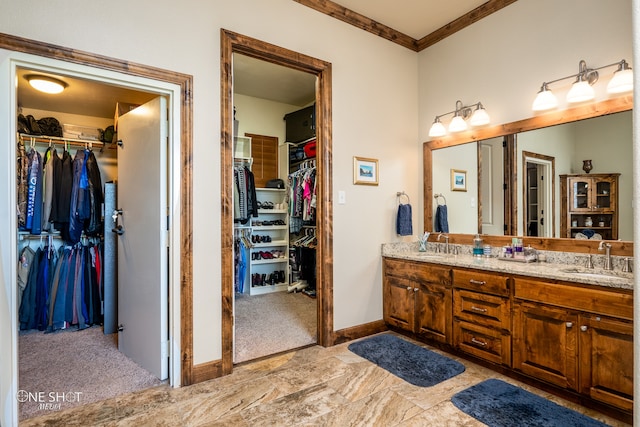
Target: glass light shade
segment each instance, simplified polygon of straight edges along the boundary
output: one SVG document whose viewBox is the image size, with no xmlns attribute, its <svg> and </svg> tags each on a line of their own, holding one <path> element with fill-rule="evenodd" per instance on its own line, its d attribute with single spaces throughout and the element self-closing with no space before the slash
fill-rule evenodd
<svg viewBox="0 0 640 427">
<path fill-rule="evenodd" d="M 490 123 L 490 118 L 488 114 L 484 108 L 482 107 L 478 107 L 474 112 L 471 117 L 469 121 L 472 127 L 473 126 L 481 126 Z"/>
<path fill-rule="evenodd" d="M 567 102 L 572 103 L 582 102 L 592 100 L 595 96 L 594 90 L 591 86 L 587 81 L 576 81 L 573 85 L 567 95 Z"/>
<path fill-rule="evenodd" d="M 43 76 L 29 76 L 27 78 L 31 86 L 37 90 L 45 93 L 54 94 L 61 93 L 65 89 L 66 85 L 65 83 L 56 79 Z"/>
<path fill-rule="evenodd" d="M 533 111 L 543 111 L 555 108 L 557 107 L 558 103 L 557 99 L 551 90 L 547 89 L 539 91 L 532 105 Z"/>
<path fill-rule="evenodd" d="M 429 131 L 429 137 L 440 137 L 446 135 L 446 130 L 444 126 L 440 121 L 436 119 L 432 125 Z"/>
<path fill-rule="evenodd" d="M 456 115 L 452 120 L 449 125 L 448 130 L 453 133 L 467 130 L 467 124 L 464 119 L 460 116 Z"/>
<path fill-rule="evenodd" d="M 615 72 L 613 78 L 609 82 L 607 86 L 607 92 L 610 94 L 614 94 L 626 92 L 633 90 L 633 71 L 629 68 L 621 70 Z"/>
</svg>

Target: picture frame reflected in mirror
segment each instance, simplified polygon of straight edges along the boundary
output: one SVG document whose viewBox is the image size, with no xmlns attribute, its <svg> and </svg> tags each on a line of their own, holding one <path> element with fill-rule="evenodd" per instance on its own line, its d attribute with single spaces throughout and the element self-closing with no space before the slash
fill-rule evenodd
<svg viewBox="0 0 640 427">
<path fill-rule="evenodd" d="M 465 170 L 451 169 L 451 191 L 458 191 L 467 192 L 467 179 L 466 177 L 467 173 Z"/>
</svg>

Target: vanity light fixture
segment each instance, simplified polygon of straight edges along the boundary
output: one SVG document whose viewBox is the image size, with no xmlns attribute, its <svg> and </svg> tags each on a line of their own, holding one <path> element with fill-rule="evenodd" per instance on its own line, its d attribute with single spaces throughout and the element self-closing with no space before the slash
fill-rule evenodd
<svg viewBox="0 0 640 427">
<path fill-rule="evenodd" d="M 27 75 L 25 77 L 31 86 L 37 90 L 46 93 L 53 94 L 57 94 L 62 92 L 68 85 L 64 82 L 58 79 L 52 77 L 41 75 Z"/>
<path fill-rule="evenodd" d="M 445 127 L 440 120 L 441 117 L 451 114 L 455 114 L 448 127 L 448 131 L 452 133 L 464 131 L 468 129 L 467 119 L 469 119 L 469 124 L 475 127 L 485 125 L 490 122 L 490 118 L 483 105 L 479 102 L 466 106 L 459 100 L 456 103 L 455 110 L 436 116 L 434 121 L 429 131 L 429 137 L 440 137 L 446 135 L 447 131 Z"/>
<path fill-rule="evenodd" d="M 621 61 L 596 68 L 589 68 L 584 60 L 579 61 L 579 69 L 578 73 L 543 83 L 532 105 L 533 111 L 543 111 L 555 108 L 558 104 L 557 99 L 548 86 L 559 81 L 575 77 L 576 80 L 567 94 L 566 99 L 568 103 L 574 103 L 583 102 L 591 100 L 595 97 L 595 92 L 592 86 L 596 83 L 599 77 L 598 70 L 614 66 L 618 66 L 617 70 L 607 86 L 607 92 L 610 94 L 615 94 L 627 92 L 633 90 L 633 73 L 625 59 Z"/>
</svg>

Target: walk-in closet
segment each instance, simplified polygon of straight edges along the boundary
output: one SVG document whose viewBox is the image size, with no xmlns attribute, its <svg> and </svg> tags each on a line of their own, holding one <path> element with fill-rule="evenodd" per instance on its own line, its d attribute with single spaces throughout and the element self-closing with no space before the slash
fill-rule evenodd
<svg viewBox="0 0 640 427">
<path fill-rule="evenodd" d="M 316 254 L 316 199 L 315 76 L 234 53 L 234 177 L 234 363 L 240 363 L 317 343 Z"/>
<path fill-rule="evenodd" d="M 148 263 L 141 259 L 137 233 L 143 233 L 145 242 L 160 231 L 160 226 L 142 210 L 130 209 L 126 198 L 148 199 L 137 186 L 166 175 L 166 148 L 161 148 L 159 135 L 147 132 L 148 127 L 166 128 L 166 100 L 157 94 L 117 86 L 68 74 L 53 73 L 45 67 L 25 68 L 17 69 L 16 197 L 17 201 L 17 306 L 14 310 L 19 328 L 18 343 L 18 390 L 20 419 L 33 417 L 161 384 L 167 380 L 167 367 L 155 369 L 138 358 L 136 346 L 129 346 L 126 331 L 134 321 L 125 315 L 136 307 L 123 307 L 117 296 L 132 295 L 130 304 L 137 304 L 135 292 L 119 283 L 117 274 L 128 271 L 131 276 L 162 275 L 166 284 L 166 260 L 156 272 L 142 270 Z M 36 80 L 61 84 L 61 94 L 40 93 L 33 84 Z M 144 178 L 145 168 L 136 169 L 135 164 L 142 161 L 153 163 L 159 164 L 150 177 Z M 136 117 L 138 107 L 164 118 L 153 121 Z M 162 196 L 157 204 L 165 203 L 161 220 L 167 224 L 166 197 Z M 140 182 L 122 191 L 117 187 L 134 181 Z M 138 226 L 140 222 L 149 222 L 149 229 Z M 135 266 L 123 265 L 123 259 L 130 260 Z M 139 254 L 128 257 L 128 250 L 135 251 Z M 169 365 L 166 355 L 160 365 Z M 166 183 L 161 192 L 167 194 Z"/>
</svg>

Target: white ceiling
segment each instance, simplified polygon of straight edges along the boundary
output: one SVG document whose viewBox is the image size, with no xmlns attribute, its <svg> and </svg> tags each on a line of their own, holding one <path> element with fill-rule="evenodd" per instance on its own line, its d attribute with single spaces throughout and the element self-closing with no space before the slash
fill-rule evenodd
<svg viewBox="0 0 640 427">
<path fill-rule="evenodd" d="M 302 107 L 307 105 L 315 100 L 315 88 L 316 76 L 311 74 L 267 62 L 239 54 L 233 54 L 233 81 L 234 93 L 260 98 Z"/>
<path fill-rule="evenodd" d="M 17 88 L 18 107 L 60 112 L 106 118 L 114 118 L 116 102 L 140 105 L 156 97 L 156 94 L 135 91 L 123 88 L 62 75 L 31 71 L 24 69 L 18 69 Z M 34 74 L 50 76 L 61 80 L 68 85 L 62 93 L 53 95 L 40 92 L 32 88 L 24 76 Z M 35 117 L 39 119 L 43 117 Z"/>
<path fill-rule="evenodd" d="M 332 0 L 338 4 L 416 39 L 420 39 L 480 6 L 488 0 L 356 0 Z"/>
<path fill-rule="evenodd" d="M 381 0 L 333 0 L 338 4 L 405 34 L 415 39 L 420 39 L 483 4 L 486 0 Z M 21 70 L 18 79 L 18 105 L 24 107 L 109 118 L 114 116 L 116 102 L 135 104 L 142 104 L 156 95 L 63 76 L 57 76 L 69 84 L 62 94 L 48 95 L 37 92 L 30 87 L 24 77 L 28 70 Z M 315 76 L 310 74 L 269 63 L 242 55 L 234 54 L 234 92 L 250 96 L 298 106 L 306 106 L 315 99 Z"/>
</svg>

